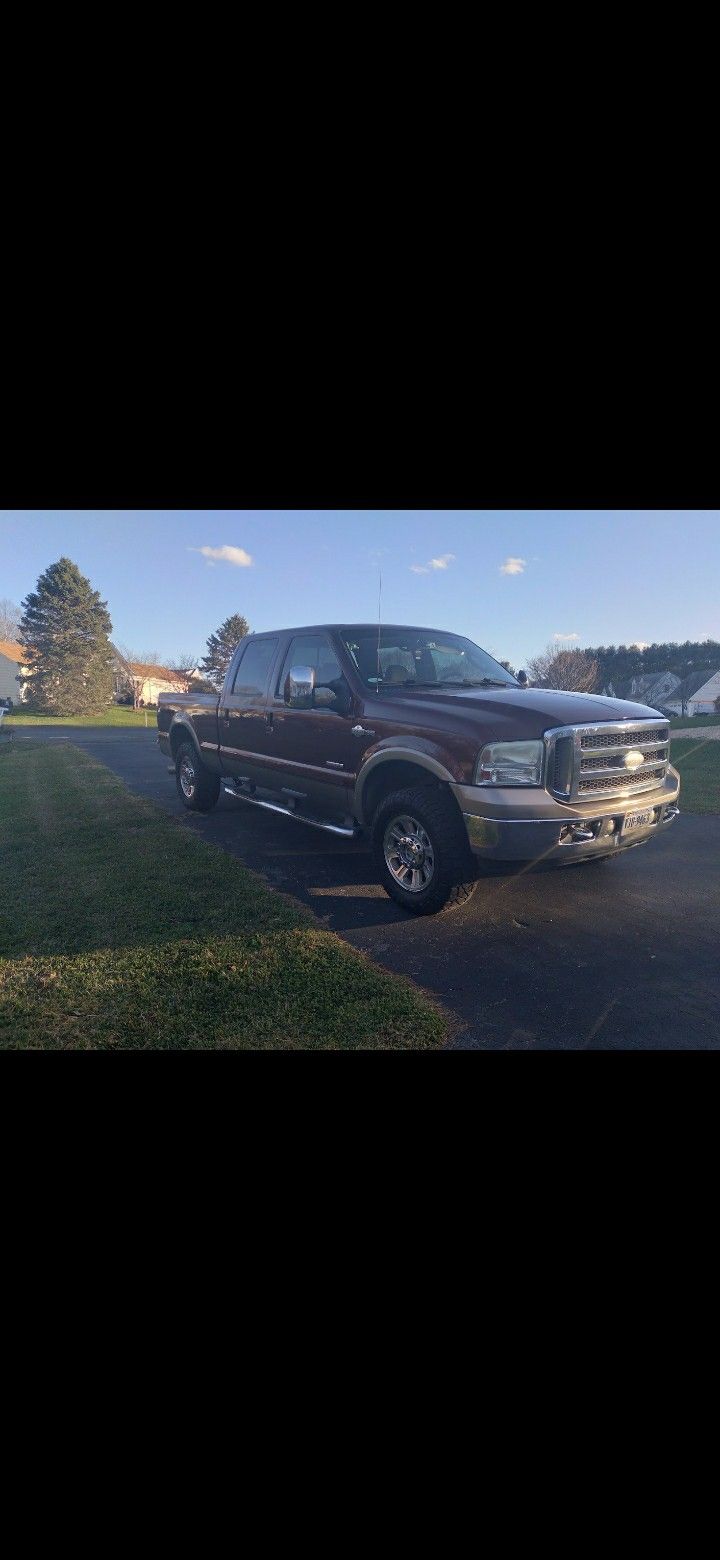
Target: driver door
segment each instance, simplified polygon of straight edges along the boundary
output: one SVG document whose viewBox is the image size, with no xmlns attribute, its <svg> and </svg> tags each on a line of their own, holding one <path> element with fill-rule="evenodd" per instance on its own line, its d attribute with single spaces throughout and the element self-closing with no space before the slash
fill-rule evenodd
<svg viewBox="0 0 720 1560">
<path fill-rule="evenodd" d="M 268 706 L 273 716 L 273 751 L 280 789 L 296 796 L 298 812 L 306 805 L 324 813 L 345 815 L 351 810 L 356 767 L 362 751 L 351 731 L 353 723 L 353 696 L 328 635 L 321 631 L 293 636 L 274 672 Z M 316 689 L 327 689 L 328 702 L 308 709 L 291 709 L 285 704 L 283 690 L 288 671 L 295 665 L 311 666 L 316 672 Z M 329 683 L 337 684 L 333 693 L 329 689 Z"/>
</svg>

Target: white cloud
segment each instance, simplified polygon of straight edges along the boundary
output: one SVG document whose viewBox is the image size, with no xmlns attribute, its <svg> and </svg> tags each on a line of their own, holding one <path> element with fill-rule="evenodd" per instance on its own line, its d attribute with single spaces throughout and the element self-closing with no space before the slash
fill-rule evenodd
<svg viewBox="0 0 720 1560">
<path fill-rule="evenodd" d="M 572 633 L 554 633 L 553 638 L 554 642 L 578 640 L 581 637 L 578 633 L 574 632 Z"/>
<path fill-rule="evenodd" d="M 413 564 L 409 566 L 411 571 L 417 574 L 428 574 L 433 571 L 442 571 L 446 570 L 451 562 L 455 561 L 456 554 L 446 553 L 430 560 L 426 565 Z"/>
<path fill-rule="evenodd" d="M 499 572 L 510 575 L 520 574 L 524 572 L 526 565 L 526 560 L 514 557 L 508 557 L 503 565 L 500 567 Z"/>
<path fill-rule="evenodd" d="M 650 642 L 638 641 L 634 641 L 630 644 L 629 648 L 635 648 L 641 651 L 649 647 Z"/>
<path fill-rule="evenodd" d="M 243 548 L 230 545 L 224 545 L 219 547 L 204 546 L 188 549 L 201 553 L 211 564 L 215 561 L 226 561 L 238 567 L 251 567 L 253 563 L 252 557 Z"/>
</svg>

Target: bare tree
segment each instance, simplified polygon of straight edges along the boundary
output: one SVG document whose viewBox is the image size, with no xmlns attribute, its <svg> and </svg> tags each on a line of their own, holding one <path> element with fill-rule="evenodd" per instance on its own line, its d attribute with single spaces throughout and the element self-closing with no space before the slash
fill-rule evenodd
<svg viewBox="0 0 720 1560">
<path fill-rule="evenodd" d="M 182 683 L 182 692 L 190 693 L 197 682 L 198 658 L 187 654 L 182 654 L 176 661 L 172 669 L 169 673 L 169 677 Z"/>
<path fill-rule="evenodd" d="M 18 642 L 19 627 L 22 616 L 22 609 L 7 598 L 1 598 L 0 603 L 0 640 Z"/>
<path fill-rule="evenodd" d="M 129 647 L 115 643 L 113 647 L 116 655 L 114 671 L 114 693 L 116 701 L 123 703 L 132 700 L 134 707 L 138 707 L 139 692 L 132 671 L 132 664 L 139 659 Z"/>
<path fill-rule="evenodd" d="M 545 651 L 526 662 L 528 677 L 532 684 L 542 688 L 591 693 L 599 686 L 599 662 L 593 657 L 580 649 L 558 650 L 552 645 L 548 645 Z"/>
</svg>

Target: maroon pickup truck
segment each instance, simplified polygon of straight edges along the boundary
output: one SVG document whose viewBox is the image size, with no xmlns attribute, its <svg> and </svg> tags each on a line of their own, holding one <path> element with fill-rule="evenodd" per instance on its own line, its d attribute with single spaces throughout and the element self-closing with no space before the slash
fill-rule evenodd
<svg viewBox="0 0 720 1560">
<path fill-rule="evenodd" d="M 468 896 L 482 860 L 572 863 L 610 857 L 645 842 L 666 828 L 678 814 L 679 776 L 669 763 L 669 722 L 652 708 L 611 698 L 531 688 L 523 674 L 513 677 L 486 652 L 466 638 L 432 629 L 365 624 L 320 626 L 249 635 L 238 644 L 220 695 L 159 695 L 158 744 L 171 760 L 180 799 L 190 810 L 209 811 L 223 789 L 237 800 L 349 837 L 365 829 L 371 837 L 378 878 L 390 896 L 408 910 L 426 914 Z"/>
</svg>

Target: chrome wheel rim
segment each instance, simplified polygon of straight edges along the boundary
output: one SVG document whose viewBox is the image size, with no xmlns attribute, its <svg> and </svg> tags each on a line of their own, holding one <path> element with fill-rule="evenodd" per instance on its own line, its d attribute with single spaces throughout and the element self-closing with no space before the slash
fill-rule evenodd
<svg viewBox="0 0 720 1560">
<path fill-rule="evenodd" d="M 384 834 L 384 858 L 389 872 L 401 888 L 410 893 L 418 893 L 426 889 L 433 877 L 435 868 L 434 851 L 430 838 L 420 822 L 408 815 L 399 815 L 390 821 Z"/>
<path fill-rule="evenodd" d="M 181 788 L 185 797 L 191 799 L 194 793 L 195 785 L 195 770 L 192 762 L 188 757 L 184 756 L 181 761 L 179 775 Z"/>
</svg>

